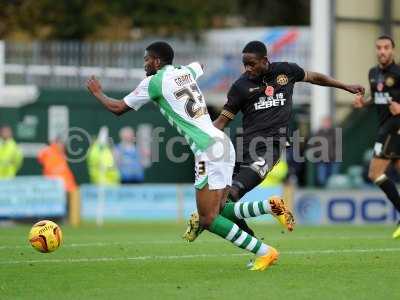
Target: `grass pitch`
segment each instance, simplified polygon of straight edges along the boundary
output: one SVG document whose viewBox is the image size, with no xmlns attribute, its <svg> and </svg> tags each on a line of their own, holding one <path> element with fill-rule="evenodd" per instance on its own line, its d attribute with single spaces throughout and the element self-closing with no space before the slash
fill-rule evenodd
<svg viewBox="0 0 400 300">
<path fill-rule="evenodd" d="M 180 236 L 185 227 L 182 223 L 132 223 L 128 224 L 109 224 L 100 229 L 88 224 L 76 229 L 61 225 L 64 235 L 64 245 L 54 253 L 44 254 L 37 252 L 27 244 L 28 226 L 0 227 L 0 299 L 241 299 L 400 299 L 400 240 L 391 240 L 392 227 L 366 226 L 304 227 L 300 226 L 292 233 L 281 234 L 280 227 L 260 224 L 255 225 L 256 232 L 267 243 L 277 248 L 281 254 L 278 264 L 263 272 L 249 272 L 245 265 L 252 256 L 225 241 L 206 232 L 194 243 L 188 244 L 181 240 Z"/>
</svg>

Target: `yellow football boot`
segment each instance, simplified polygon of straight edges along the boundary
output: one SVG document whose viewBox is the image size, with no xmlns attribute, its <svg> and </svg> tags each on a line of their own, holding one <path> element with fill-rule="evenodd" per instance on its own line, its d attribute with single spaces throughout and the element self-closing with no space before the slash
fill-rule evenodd
<svg viewBox="0 0 400 300">
<path fill-rule="evenodd" d="M 188 222 L 188 226 L 185 232 L 182 237 L 184 239 L 189 242 L 193 242 L 201 233 L 203 230 L 203 229 L 200 225 L 199 218 L 199 214 L 196 212 L 195 212 L 191 214 L 191 217 Z"/>
<path fill-rule="evenodd" d="M 269 266 L 275 263 L 278 259 L 279 255 L 278 251 L 274 248 L 270 246 L 266 255 L 256 257 L 250 269 L 252 271 L 262 271 L 266 270 Z"/>
<path fill-rule="evenodd" d="M 398 225 L 397 229 L 394 231 L 392 235 L 393 239 L 396 239 L 400 237 L 400 225 Z"/>
<path fill-rule="evenodd" d="M 279 223 L 289 231 L 294 231 L 295 221 L 293 214 L 289 211 L 284 201 L 281 197 L 277 196 L 271 196 L 269 199 L 270 209 L 271 207 L 272 214 L 278 221 Z"/>
</svg>

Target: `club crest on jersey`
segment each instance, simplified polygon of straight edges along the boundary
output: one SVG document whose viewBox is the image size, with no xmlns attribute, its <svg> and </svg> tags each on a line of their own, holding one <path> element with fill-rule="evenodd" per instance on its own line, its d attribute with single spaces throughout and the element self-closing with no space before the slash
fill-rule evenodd
<svg viewBox="0 0 400 300">
<path fill-rule="evenodd" d="M 385 85 L 389 87 L 392 87 L 394 85 L 395 81 L 395 79 L 393 77 L 389 76 L 385 79 Z"/>
<path fill-rule="evenodd" d="M 384 84 L 381 82 L 380 81 L 377 85 L 377 90 L 380 92 L 384 91 L 383 90 Z"/>
<path fill-rule="evenodd" d="M 287 76 L 285 74 L 281 74 L 277 76 L 276 81 L 278 84 L 282 86 L 288 84 L 288 80 L 289 81 Z"/>
<path fill-rule="evenodd" d="M 274 88 L 271 86 L 267 86 L 265 90 L 265 94 L 268 96 L 272 97 L 274 93 Z"/>
</svg>

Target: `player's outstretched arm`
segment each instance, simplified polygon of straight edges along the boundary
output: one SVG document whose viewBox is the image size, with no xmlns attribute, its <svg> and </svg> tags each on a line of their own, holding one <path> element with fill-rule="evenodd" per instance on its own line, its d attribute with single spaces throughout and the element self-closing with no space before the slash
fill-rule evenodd
<svg viewBox="0 0 400 300">
<path fill-rule="evenodd" d="M 332 87 L 342 89 L 349 92 L 353 94 L 357 94 L 358 93 L 363 95 L 365 92 L 365 88 L 360 85 L 354 84 L 356 85 L 350 85 L 342 83 L 342 82 L 331 77 L 317 72 L 308 71 L 305 73 L 305 77 L 303 80 L 304 82 L 308 82 L 313 84 Z"/>
<path fill-rule="evenodd" d="M 95 98 L 108 110 L 118 116 L 123 114 L 131 109 L 124 101 L 111 98 L 104 94 L 101 85 L 99 81 L 95 76 L 92 76 L 87 80 L 86 85 L 88 89 Z"/>
</svg>

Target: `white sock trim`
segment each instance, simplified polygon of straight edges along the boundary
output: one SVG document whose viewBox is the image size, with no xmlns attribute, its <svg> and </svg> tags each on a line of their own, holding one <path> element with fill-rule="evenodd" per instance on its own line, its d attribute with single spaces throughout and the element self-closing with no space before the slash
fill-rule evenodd
<svg viewBox="0 0 400 300">
<path fill-rule="evenodd" d="M 251 217 L 249 211 L 249 204 L 251 203 L 247 202 L 245 204 L 244 202 L 243 208 L 243 212 L 244 216 L 242 217 L 247 218 Z"/>
<path fill-rule="evenodd" d="M 258 201 L 256 201 L 252 203 L 253 205 L 253 209 L 254 213 L 256 216 L 260 216 L 261 214 L 261 213 L 258 206 Z"/>
<path fill-rule="evenodd" d="M 269 249 L 269 248 L 266 244 L 262 243 L 260 248 L 258 250 L 256 254 L 257 256 L 261 256 L 266 255 Z"/>
<path fill-rule="evenodd" d="M 375 184 L 379 185 L 385 181 L 386 179 L 387 181 L 387 177 L 386 174 L 383 174 L 379 176 L 374 182 Z"/>
<path fill-rule="evenodd" d="M 244 231 L 242 231 L 242 232 L 238 239 L 237 239 L 233 242 L 236 246 L 240 246 L 244 241 L 247 238 L 248 234 Z"/>
<path fill-rule="evenodd" d="M 269 201 L 266 200 L 262 201 L 264 210 L 267 214 L 269 206 L 267 202 Z"/>
<path fill-rule="evenodd" d="M 233 238 L 239 230 L 239 228 L 235 223 L 232 228 L 228 234 L 225 238 L 227 240 L 232 241 Z"/>
<path fill-rule="evenodd" d="M 251 251 L 253 250 L 257 243 L 257 239 L 253 237 L 252 238 L 249 244 L 247 245 L 246 250 Z"/>
<path fill-rule="evenodd" d="M 238 202 L 234 204 L 234 212 L 236 217 L 240 219 L 242 219 L 243 218 L 240 213 L 240 205 L 242 205 L 242 203 Z"/>
</svg>

